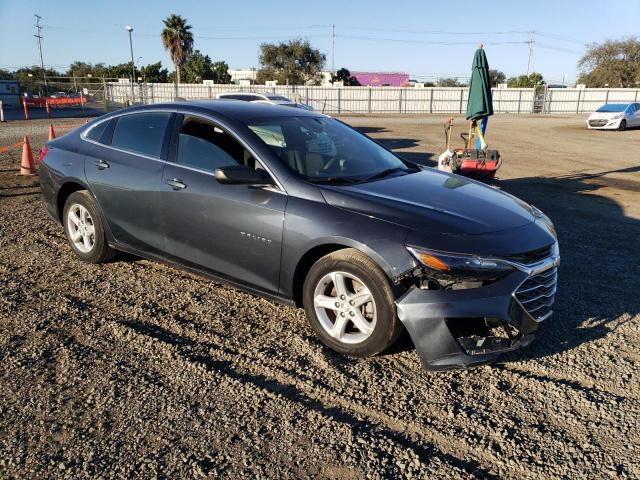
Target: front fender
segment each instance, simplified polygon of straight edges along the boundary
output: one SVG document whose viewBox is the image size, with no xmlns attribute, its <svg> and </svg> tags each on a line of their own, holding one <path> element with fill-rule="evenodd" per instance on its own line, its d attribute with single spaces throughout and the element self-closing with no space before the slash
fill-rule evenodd
<svg viewBox="0 0 640 480">
<path fill-rule="evenodd" d="M 307 252 L 322 245 L 340 245 L 358 249 L 375 261 L 388 277 L 392 279 L 411 268 L 415 265 L 413 258 L 405 248 L 405 242 L 408 230 L 374 218 L 331 206 L 323 202 L 299 198 L 291 197 L 287 205 L 283 235 L 283 244 L 280 281 L 280 294 L 291 299 L 295 288 L 294 284 L 296 268 Z"/>
</svg>

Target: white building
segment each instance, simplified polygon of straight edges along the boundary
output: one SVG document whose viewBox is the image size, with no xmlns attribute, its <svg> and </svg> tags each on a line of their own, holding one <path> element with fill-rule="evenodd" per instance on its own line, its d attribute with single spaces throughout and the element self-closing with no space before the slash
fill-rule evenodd
<svg viewBox="0 0 640 480">
<path fill-rule="evenodd" d="M 228 72 L 231 77 L 231 82 L 238 85 L 240 80 L 250 80 L 252 84 L 255 83 L 255 80 L 258 69 L 254 67 L 249 69 L 229 69 Z M 331 86 L 331 78 L 332 72 L 328 71 L 321 72 L 322 77 L 321 84 L 323 86 Z"/>
<path fill-rule="evenodd" d="M 249 80 L 254 84 L 256 75 L 258 68 L 252 68 L 250 69 L 229 69 L 228 72 L 231 77 L 231 82 L 238 84 L 240 80 Z"/>
</svg>

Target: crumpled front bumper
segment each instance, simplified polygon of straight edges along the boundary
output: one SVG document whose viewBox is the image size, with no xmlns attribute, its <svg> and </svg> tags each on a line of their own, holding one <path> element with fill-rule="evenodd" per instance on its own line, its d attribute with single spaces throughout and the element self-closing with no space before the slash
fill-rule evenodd
<svg viewBox="0 0 640 480">
<path fill-rule="evenodd" d="M 413 287 L 396 301 L 398 318 L 402 321 L 413 341 L 424 367 L 431 370 L 443 370 L 455 368 L 462 368 L 489 363 L 497 359 L 500 354 L 528 345 L 533 340 L 541 320 L 537 320 L 527 312 L 513 294 L 532 274 L 517 270 L 499 281 L 485 287 L 462 290 L 427 290 Z M 470 322 L 483 323 L 487 320 L 496 325 L 506 325 L 509 333 L 500 337 L 493 336 L 488 332 L 486 336 L 478 335 L 460 335 L 456 333 L 471 325 Z"/>
</svg>

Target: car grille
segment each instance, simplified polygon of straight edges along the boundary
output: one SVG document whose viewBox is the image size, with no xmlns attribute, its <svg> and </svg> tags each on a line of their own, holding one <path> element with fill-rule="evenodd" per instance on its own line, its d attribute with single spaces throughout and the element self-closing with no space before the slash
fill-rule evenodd
<svg viewBox="0 0 640 480">
<path fill-rule="evenodd" d="M 605 126 L 608 122 L 608 121 L 603 119 L 599 119 L 597 120 L 589 120 L 589 125 L 593 127 L 600 127 Z"/>
<path fill-rule="evenodd" d="M 552 306 L 554 302 L 557 284 L 557 267 L 553 267 L 543 272 L 529 278 L 516 290 L 515 295 L 517 299 L 520 303 L 531 316 L 537 320 L 541 320 L 547 318 L 552 312 Z"/>
<path fill-rule="evenodd" d="M 527 265 L 535 263 L 546 258 L 550 256 L 551 254 L 552 245 L 520 254 L 507 256 L 506 259 L 515 262 Z"/>
</svg>

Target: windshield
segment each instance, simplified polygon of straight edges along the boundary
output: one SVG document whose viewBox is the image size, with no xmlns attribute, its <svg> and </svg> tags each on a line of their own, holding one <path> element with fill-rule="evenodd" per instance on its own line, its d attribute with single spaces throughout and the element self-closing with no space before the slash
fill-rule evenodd
<svg viewBox="0 0 640 480">
<path fill-rule="evenodd" d="M 621 112 L 625 111 L 628 106 L 628 104 L 605 104 L 596 110 L 596 112 L 605 113 Z"/>
<path fill-rule="evenodd" d="M 411 170 L 402 160 L 370 139 L 335 119 L 322 117 L 279 117 L 249 122 L 249 128 L 278 155 L 281 160 L 297 173 L 310 181 L 338 182 L 343 181 L 362 181 L 392 173 Z"/>
</svg>

